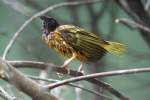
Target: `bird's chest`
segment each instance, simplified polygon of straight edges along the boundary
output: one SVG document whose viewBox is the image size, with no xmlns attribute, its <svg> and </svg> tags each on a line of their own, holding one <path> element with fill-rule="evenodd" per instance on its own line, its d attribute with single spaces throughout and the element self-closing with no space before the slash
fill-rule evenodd
<svg viewBox="0 0 150 100">
<path fill-rule="evenodd" d="M 63 56 L 70 57 L 72 56 L 73 50 L 63 39 L 60 35 L 61 34 L 56 33 L 52 33 L 46 38 L 48 38 L 47 41 L 48 39 L 47 43 L 49 48 L 54 48 L 57 52 Z"/>
</svg>

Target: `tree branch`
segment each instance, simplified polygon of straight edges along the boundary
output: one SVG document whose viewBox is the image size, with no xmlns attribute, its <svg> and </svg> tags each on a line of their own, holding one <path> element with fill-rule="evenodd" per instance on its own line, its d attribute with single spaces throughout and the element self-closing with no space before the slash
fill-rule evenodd
<svg viewBox="0 0 150 100">
<path fill-rule="evenodd" d="M 130 74 L 141 73 L 146 72 L 150 72 L 150 68 L 136 68 L 134 69 L 120 70 L 112 71 L 97 73 L 96 73 L 88 75 L 80 76 L 68 79 L 67 79 L 63 81 L 48 85 L 47 87 L 51 88 L 51 89 L 62 85 L 67 84 L 71 82 L 75 82 L 83 80 L 91 79 L 92 78 L 103 77 L 114 76 L 121 75 Z"/>
<path fill-rule="evenodd" d="M 41 69 L 46 68 L 48 68 L 52 71 L 58 72 L 60 73 L 67 74 L 68 70 L 63 69 L 56 65 L 54 65 L 50 63 L 39 62 L 25 61 L 8 61 L 9 63 L 16 67 L 21 68 L 25 67 L 32 68 L 36 68 L 40 69 L 40 65 L 41 67 Z M 95 79 L 91 78 L 87 79 L 84 79 L 87 81 L 94 84 L 99 86 L 108 91 L 114 95 L 122 100 L 129 100 L 128 98 L 121 93 L 115 89 L 109 84 Z M 76 77 L 80 76 L 83 74 L 76 71 L 70 70 L 69 69 L 70 73 L 69 75 Z"/>
<path fill-rule="evenodd" d="M 115 0 L 116 3 L 128 14 L 128 17 L 129 15 L 132 19 L 133 17 L 135 21 L 139 22 L 139 20 L 137 16 L 133 13 L 128 5 L 125 0 Z"/>
<path fill-rule="evenodd" d="M 3 57 L 1 58 L 6 59 L 7 54 L 8 54 L 11 49 L 12 46 L 15 42 L 20 33 L 21 33 L 28 24 L 36 18 L 44 14 L 57 8 L 63 7 L 66 6 L 75 6 L 85 4 L 93 3 L 103 1 L 101 0 L 87 0 L 85 1 L 79 1 L 69 2 L 65 2 L 53 5 L 54 6 L 49 6 L 49 7 L 35 14 L 23 23 L 19 29 L 15 32 L 13 36 L 10 40 L 4 51 L 3 56 Z"/>
<path fill-rule="evenodd" d="M 114 95 L 120 98 L 126 98 L 122 100 L 128 100 L 128 98 L 126 97 L 118 91 L 113 88 L 112 87 L 112 86 L 108 84 L 101 81 L 99 81 L 95 79 L 92 78 L 103 77 L 113 76 L 120 75 L 133 74 L 137 73 L 150 72 L 150 68 L 136 68 L 134 69 L 120 70 L 112 71 L 97 73 L 89 75 L 81 76 L 82 74 L 78 72 L 71 70 L 70 69 L 70 74 L 71 76 L 75 76 L 75 78 L 71 78 L 57 83 L 51 84 L 48 86 L 47 87 L 52 89 L 53 88 L 66 84 L 71 83 L 69 82 L 74 82 L 78 81 L 85 80 L 92 83 L 100 86 L 107 90 Z M 30 61 L 28 62 L 29 61 L 16 61 L 16 62 L 14 61 L 9 61 L 9 63 L 15 66 L 18 66 L 22 67 L 24 66 L 21 66 L 21 63 L 22 62 L 22 65 L 25 65 L 24 68 L 26 65 L 26 67 L 37 68 L 41 68 L 39 67 L 40 65 L 43 70 L 44 66 L 46 69 L 48 66 L 51 67 L 53 68 L 51 70 L 65 74 L 67 74 L 67 70 L 65 70 L 55 65 L 51 64 L 49 65 L 48 63 L 44 64 L 43 62 L 36 62 L 38 63 Z M 38 65 L 38 67 L 37 67 L 34 65 Z M 19 62 L 20 62 L 19 64 L 18 62 Z"/>
<path fill-rule="evenodd" d="M 126 3 L 125 0 L 115 0 L 122 9 L 136 22 L 141 24 L 149 28 L 150 28 L 150 18 L 148 14 L 145 10 L 141 1 L 142 0 L 126 0 Z M 140 28 L 139 29 L 139 30 L 141 34 L 144 39 L 148 44 L 150 47 L 150 36 L 149 32 L 146 31 Z"/>
<path fill-rule="evenodd" d="M 143 30 L 149 32 L 148 34 L 150 34 L 150 28 L 147 27 L 143 25 L 128 19 L 122 18 L 120 19 L 116 19 L 115 21 L 116 23 L 120 23 L 131 26 L 134 26 Z"/>
<path fill-rule="evenodd" d="M 0 97 L 4 98 L 4 100 L 16 100 L 16 98 L 11 96 L 1 87 L 0 88 Z"/>
<path fill-rule="evenodd" d="M 25 76 L 19 71 L 17 70 L 11 65 L 4 60 L 3 61 L 0 57 L 0 78 L 1 78 L 13 85 L 18 89 L 30 96 L 33 100 L 58 100 L 58 98 L 50 94 L 47 89 L 41 86 L 34 81 L 33 81 Z"/>
<path fill-rule="evenodd" d="M 67 74 L 67 71 L 64 69 L 58 66 L 51 63 L 38 62 L 34 61 L 6 61 L 15 67 L 18 68 L 34 68 L 41 69 L 45 69 L 49 67 L 49 69 L 51 69 L 53 71 L 59 72 L 65 74 Z M 90 75 L 91 78 L 102 77 L 114 76 L 119 75 L 133 74 L 137 73 L 150 72 L 150 68 L 149 67 L 147 68 L 136 68 L 132 69 L 120 70 L 110 71 L 98 73 L 92 74 L 92 76 Z M 70 70 L 70 74 L 68 75 L 75 76 L 80 76 L 83 75 L 79 72 L 72 70 Z M 88 75 L 86 76 L 81 76 L 84 77 L 88 77 Z"/>
<path fill-rule="evenodd" d="M 98 96 L 103 96 L 101 97 L 105 98 L 109 100 L 113 100 L 111 98 L 102 94 L 92 90 L 88 89 L 85 88 L 76 84 L 70 83 L 69 84 L 65 84 L 67 85 L 78 88 L 90 93 L 94 94 Z M 34 76 L 29 76 L 28 74 L 28 77 L 32 79 L 37 80 L 48 82 L 58 82 L 62 80 L 50 79 L 41 78 Z"/>
<path fill-rule="evenodd" d="M 148 11 L 150 6 L 150 0 L 147 0 L 146 4 L 145 2 L 145 7 L 144 7 L 146 11 Z"/>
</svg>

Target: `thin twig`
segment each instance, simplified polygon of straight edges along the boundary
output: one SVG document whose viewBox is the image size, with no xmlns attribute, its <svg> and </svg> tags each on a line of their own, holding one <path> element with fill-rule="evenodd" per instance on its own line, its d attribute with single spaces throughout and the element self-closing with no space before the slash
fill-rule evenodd
<svg viewBox="0 0 150 100">
<path fill-rule="evenodd" d="M 38 84 L 34 81 L 29 78 L 28 78 L 21 72 L 15 68 L 10 64 L 6 61 L 0 58 L 0 78 L 6 81 L 14 86 L 21 91 L 25 93 L 33 99 L 31 100 L 60 100 L 55 96 L 53 95 L 48 92 L 48 89 L 46 89 L 42 86 Z"/>
<path fill-rule="evenodd" d="M 19 35 L 28 24 L 36 18 L 44 14 L 57 8 L 63 7 L 66 6 L 74 6 L 78 5 L 85 4 L 93 3 L 103 1 L 101 0 L 87 0 L 83 1 L 79 1 L 69 2 L 65 2 L 53 5 L 54 6 L 49 6 L 49 7 L 35 14 L 23 23 L 19 29 L 15 32 L 13 36 L 10 40 L 4 51 L 3 56 L 3 57 L 1 58 L 6 59 L 7 54 L 8 54 L 11 49 L 12 45 L 14 44 L 16 40 Z"/>
<path fill-rule="evenodd" d="M 133 69 L 121 70 L 112 71 L 104 72 L 100 73 L 92 74 L 93 75 L 89 77 L 88 75 L 85 76 L 80 76 L 80 78 L 81 79 L 79 79 L 76 77 L 78 79 L 75 79 L 75 81 L 82 80 L 83 80 L 83 79 L 92 83 L 95 84 L 95 82 L 91 82 L 90 80 L 92 80 L 96 81 L 92 78 L 101 77 L 105 77 L 117 75 L 133 74 L 138 73 L 150 72 L 150 68 L 137 68 Z M 28 61 L 10 61 L 8 62 L 14 66 L 21 67 L 41 68 L 39 67 L 43 68 L 41 69 L 49 67 L 53 67 L 52 70 L 54 70 L 58 72 L 63 72 L 64 72 L 65 75 L 67 72 L 67 71 L 65 72 L 64 70 L 62 71 L 61 68 L 58 67 L 58 66 L 51 64 L 48 66 L 48 63 L 41 62 L 37 62 L 36 64 L 36 62 Z M 118 91 L 114 89 L 109 85 L 106 87 L 102 87 L 106 89 L 113 94 L 116 95 L 117 92 L 117 97 L 120 97 L 120 94 L 122 98 L 122 94 L 120 93 L 118 93 Z M 81 74 L 74 71 L 70 70 L 71 73 L 70 74 L 74 76 L 79 76 L 79 75 L 82 75 Z M 103 86 L 106 86 L 106 84 L 104 83 L 100 85 L 99 86 L 105 85 Z M 126 100 L 128 100 L 127 98 Z"/>
<path fill-rule="evenodd" d="M 6 61 L 15 67 L 20 68 L 34 68 L 41 69 L 45 69 L 49 67 L 53 68 L 51 69 L 53 70 L 62 71 L 62 68 L 61 68 L 56 65 L 49 63 L 40 62 L 32 61 Z M 139 73 L 150 72 L 150 67 L 146 67 L 144 68 L 136 68 L 132 69 L 120 70 L 110 71 L 98 73 L 92 74 L 90 75 L 80 76 L 83 77 L 88 78 L 88 76 L 90 76 L 89 78 L 92 77 L 90 78 L 103 77 L 113 76 L 120 75 L 132 74 Z M 75 75 L 77 76 L 81 75 L 80 72 L 75 71 L 71 70 L 70 69 L 71 75 Z M 64 73 L 62 72 L 64 75 L 65 73 L 64 71 Z"/>
<path fill-rule="evenodd" d="M 128 5 L 126 1 L 127 0 L 115 0 L 115 1 L 127 14 L 133 18 L 134 18 L 135 21 L 139 22 L 140 21 L 137 17 L 132 11 Z"/>
<path fill-rule="evenodd" d="M 47 73 L 48 70 L 46 68 L 45 70 L 41 70 L 40 74 L 39 75 L 40 78 L 47 78 L 48 76 L 48 71 Z M 44 81 L 40 81 L 40 84 L 45 85 L 45 82 Z"/>
<path fill-rule="evenodd" d="M 109 97 L 104 95 L 97 92 L 83 87 L 72 83 L 68 83 L 70 84 L 65 84 L 67 85 L 81 89 L 85 91 L 96 95 L 101 96 L 104 98 L 108 99 L 109 100 L 113 100 L 113 99 Z M 32 79 L 37 80 L 48 82 L 58 82 L 62 80 L 50 79 L 42 78 L 35 76 L 27 75 L 28 77 Z"/>
<path fill-rule="evenodd" d="M 83 80 L 91 79 L 92 78 L 103 77 L 114 76 L 121 75 L 130 74 L 141 73 L 146 72 L 150 72 L 150 68 L 136 68 L 134 69 L 120 70 L 110 71 L 106 72 L 96 73 L 88 75 L 81 76 L 75 77 L 68 79 L 55 83 L 48 85 L 46 86 L 51 89 L 52 89 L 59 86 L 67 84 L 71 82 L 75 82 Z"/>
<path fill-rule="evenodd" d="M 147 27 L 132 20 L 127 19 L 123 18 L 119 19 L 116 19 L 115 21 L 116 23 L 120 23 L 131 26 L 134 26 L 141 29 L 146 31 L 150 33 L 150 28 Z"/>
<path fill-rule="evenodd" d="M 145 10 L 148 11 L 150 6 L 150 0 L 147 0 L 146 4 L 145 2 Z"/>
<path fill-rule="evenodd" d="M 68 74 L 68 70 L 65 70 L 56 65 L 55 65 L 51 63 L 38 62 L 30 61 L 7 61 L 15 67 L 20 68 L 30 68 L 43 69 L 47 69 L 47 68 L 51 71 L 57 72 L 65 74 Z M 88 79 L 85 81 L 87 81 L 93 84 L 98 85 L 98 86 L 103 88 L 108 91 L 115 96 L 121 99 L 122 100 L 129 100 L 125 98 L 128 98 L 121 93 L 115 89 L 109 84 L 105 82 L 97 80 L 98 79 Z M 69 75 L 74 77 L 81 76 L 84 74 L 80 74 L 82 73 L 76 71 L 70 70 L 70 74 Z"/>
<path fill-rule="evenodd" d="M 78 75 L 82 75 L 81 74 L 75 71 L 70 70 L 70 75 L 75 76 L 79 76 L 80 77 L 70 78 L 70 79 L 59 82 L 49 86 L 51 87 L 49 88 L 55 88 L 57 84 L 57 86 L 58 86 L 66 84 L 70 82 L 73 82 L 82 80 L 86 80 L 94 84 L 98 84 L 96 82 L 98 81 L 94 79 L 93 78 L 99 77 L 103 77 L 114 76 L 119 75 L 132 74 L 139 73 L 150 72 L 150 68 L 137 68 L 133 69 L 121 70 L 112 71 L 97 73 L 89 75 L 81 76 Z M 48 63 L 40 62 L 24 61 L 10 61 L 8 62 L 14 66 L 19 67 L 37 68 L 40 68 L 40 66 L 42 70 L 43 69 L 49 67 L 53 67 L 52 70 L 62 73 L 64 72 L 64 74 L 68 74 L 66 73 L 68 72 L 63 70 L 57 66 L 52 64 L 48 65 Z M 127 98 L 122 94 L 118 92 L 120 91 L 118 91 L 113 88 L 108 84 L 107 86 L 107 84 L 100 81 L 100 83 L 98 82 L 99 86 L 101 86 L 106 89 L 111 93 L 118 97 L 120 97 Z M 123 100 L 127 100 L 129 99 L 125 99 Z M 49 87 L 48 85 L 47 87 Z"/>
<path fill-rule="evenodd" d="M 16 98 L 11 96 L 1 87 L 0 88 L 0 96 L 6 100 L 16 100 Z"/>
<path fill-rule="evenodd" d="M 142 0 L 115 0 L 118 4 L 135 22 L 140 23 L 145 26 L 149 28 L 150 28 L 150 18 L 148 14 L 148 12 L 146 12 L 143 5 Z M 142 36 L 149 46 L 150 46 L 150 36 L 149 32 L 146 31 L 140 28 L 139 27 L 139 32 L 140 32 Z"/>
</svg>

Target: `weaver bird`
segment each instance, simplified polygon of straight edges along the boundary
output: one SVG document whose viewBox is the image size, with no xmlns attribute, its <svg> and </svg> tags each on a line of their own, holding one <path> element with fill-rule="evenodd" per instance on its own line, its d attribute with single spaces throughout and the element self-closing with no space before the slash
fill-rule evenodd
<svg viewBox="0 0 150 100">
<path fill-rule="evenodd" d="M 42 39 L 45 41 L 49 48 L 53 48 L 60 54 L 64 56 L 70 58 L 68 59 L 67 59 L 61 67 L 66 68 L 67 70 L 67 66 L 72 60 L 77 59 L 82 62 L 78 69 L 79 72 L 83 72 L 83 64 L 87 62 L 95 62 L 97 61 L 107 53 L 111 53 L 117 55 L 119 55 L 123 53 L 124 51 L 124 45 L 120 43 L 108 41 L 104 40 L 96 35 L 90 32 L 88 32 L 83 29 L 73 25 L 61 25 L 53 18 L 46 16 L 42 15 L 44 16 L 39 17 L 43 20 L 43 25 L 42 30 L 43 34 L 42 35 Z"/>
</svg>

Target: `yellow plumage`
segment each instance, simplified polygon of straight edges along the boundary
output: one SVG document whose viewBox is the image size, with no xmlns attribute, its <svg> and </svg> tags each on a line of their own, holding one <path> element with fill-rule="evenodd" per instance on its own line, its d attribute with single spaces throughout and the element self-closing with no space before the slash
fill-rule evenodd
<svg viewBox="0 0 150 100">
<path fill-rule="evenodd" d="M 43 38 L 50 48 L 54 48 L 58 53 L 64 56 L 70 58 L 64 63 L 63 67 L 67 65 L 70 61 L 76 58 L 82 62 L 95 62 L 97 61 L 107 53 L 107 52 L 110 53 L 117 55 L 119 55 L 123 53 L 125 49 L 125 47 L 123 44 L 115 42 L 107 41 L 104 40 L 92 33 L 88 32 L 87 33 L 84 29 L 71 25 L 59 25 L 55 19 L 44 16 L 42 16 L 41 19 L 44 20 L 43 31 Z M 80 70 L 82 67 L 81 65 L 81 67 Z"/>
<path fill-rule="evenodd" d="M 115 42 L 107 41 L 109 45 L 105 44 L 107 45 L 103 44 L 100 45 L 110 53 L 116 55 L 120 55 L 124 53 L 125 49 L 125 45 L 120 43 Z"/>
<path fill-rule="evenodd" d="M 47 40 L 49 45 L 51 44 L 52 45 L 48 47 L 50 47 L 54 48 L 57 52 L 64 56 L 69 57 L 71 57 L 74 52 L 77 56 L 77 60 L 78 59 L 82 61 L 86 61 L 90 62 L 97 61 L 104 55 L 108 52 L 117 55 L 122 54 L 124 51 L 124 45 L 120 43 L 107 41 L 100 39 L 99 37 L 92 33 L 86 32 L 85 30 L 75 26 L 71 25 L 62 25 L 57 28 L 56 29 L 56 30 L 51 33 L 51 38 Z"/>
</svg>

